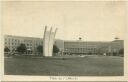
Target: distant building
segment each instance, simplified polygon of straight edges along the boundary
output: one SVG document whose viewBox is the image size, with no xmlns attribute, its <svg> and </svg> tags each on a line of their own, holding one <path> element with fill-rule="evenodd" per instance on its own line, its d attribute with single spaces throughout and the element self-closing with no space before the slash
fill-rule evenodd
<svg viewBox="0 0 128 82">
<path fill-rule="evenodd" d="M 101 44 L 99 47 L 100 54 L 101 53 L 105 53 L 109 55 L 119 55 L 120 51 L 120 50 L 124 50 L 124 41 L 122 40 L 116 40 L 112 41 L 106 44 L 106 43 Z M 122 53 L 121 55 L 123 55 Z"/>
<path fill-rule="evenodd" d="M 4 47 L 7 47 L 10 51 L 11 52 L 16 52 L 17 47 L 21 45 L 19 44 L 25 44 L 27 48 L 27 50 L 30 52 L 26 54 L 38 54 L 37 49 L 37 47 L 41 45 L 42 47 L 43 45 L 43 38 L 28 37 L 17 36 L 9 35 L 5 35 L 4 38 Z M 55 43 L 60 50 L 63 50 L 63 45 L 62 40 L 55 40 Z"/>
<path fill-rule="evenodd" d="M 115 40 L 113 41 L 104 42 L 96 41 L 64 41 L 64 54 L 89 54 L 87 55 L 96 54 L 104 54 L 104 53 L 108 55 L 115 55 L 113 54 L 118 55 L 120 50 L 124 48 L 123 40 Z"/>
<path fill-rule="evenodd" d="M 64 51 L 64 40 L 61 40 L 57 39 L 56 41 L 55 39 L 55 44 L 59 49 L 60 51 Z"/>
<path fill-rule="evenodd" d="M 65 55 L 66 54 L 87 54 L 89 55 L 93 54 L 91 55 L 98 54 L 104 54 L 104 53 L 108 55 L 114 55 L 112 54 L 116 55 L 119 54 L 120 50 L 124 49 L 124 41 L 122 40 L 117 40 L 105 42 L 99 41 L 84 41 L 80 40 L 76 41 L 72 41 L 62 40 L 56 39 L 55 41 L 55 45 L 59 48 L 60 52 Z M 10 52 L 14 52 L 21 43 L 25 44 L 27 48 L 28 51 L 29 49 L 29 53 L 27 54 L 38 54 L 37 49 L 37 48 L 39 45 L 43 45 L 43 38 L 26 37 L 16 36 L 9 35 L 5 35 L 4 38 L 4 46 L 9 48 Z"/>
<path fill-rule="evenodd" d="M 98 48 L 99 42 L 95 42 L 91 41 L 93 42 L 89 41 L 91 42 L 79 41 L 64 41 L 64 53 L 66 54 L 70 53 L 68 54 L 97 54 L 97 50 Z"/>
<path fill-rule="evenodd" d="M 43 45 L 43 40 L 40 38 L 27 37 L 15 36 L 9 35 L 5 35 L 4 38 L 4 46 L 9 48 L 10 52 L 13 52 L 11 51 L 15 52 L 15 50 L 16 50 L 18 46 L 20 46 L 21 43 L 26 45 L 28 51 L 29 49 L 30 53 L 29 54 L 33 53 L 37 53 L 37 48 L 39 45 Z"/>
</svg>

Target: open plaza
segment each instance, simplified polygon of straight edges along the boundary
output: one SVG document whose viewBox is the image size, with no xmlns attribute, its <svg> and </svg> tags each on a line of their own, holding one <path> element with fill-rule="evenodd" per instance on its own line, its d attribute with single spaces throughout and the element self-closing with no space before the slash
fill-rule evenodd
<svg viewBox="0 0 128 82">
<path fill-rule="evenodd" d="M 22 56 L 23 57 L 5 57 L 4 61 L 5 65 L 4 73 L 7 75 L 32 75 L 49 76 L 122 76 L 124 74 L 124 70 L 123 57 L 115 56 L 104 56 L 92 55 L 94 56 L 77 57 L 79 56 L 69 57 L 35 57 L 29 57 L 31 56 L 26 57 Z"/>
</svg>

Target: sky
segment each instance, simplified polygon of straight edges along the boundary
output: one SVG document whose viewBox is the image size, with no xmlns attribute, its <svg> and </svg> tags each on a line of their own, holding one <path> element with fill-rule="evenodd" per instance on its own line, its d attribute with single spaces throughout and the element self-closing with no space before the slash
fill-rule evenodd
<svg viewBox="0 0 128 82">
<path fill-rule="evenodd" d="M 94 1 L 90 1 L 92 2 L 86 1 L 77 2 L 79 1 L 69 2 L 60 1 L 62 2 L 53 1 L 49 2 L 45 1 L 32 1 L 9 1 L 7 2 L 3 2 L 2 5 L 2 19 L 3 33 L 9 35 L 23 36 L 44 38 L 43 37 L 44 31 L 44 27 L 47 26 L 50 30 L 51 26 L 53 29 L 58 28 L 56 35 L 57 40 L 58 39 L 67 40 L 78 40 L 79 37 L 86 41 L 110 41 L 114 40 L 115 37 L 119 37 L 120 39 L 124 39 L 124 37 L 126 26 L 126 12 L 124 2 L 118 2 L 120 1 L 115 2 L 111 1 Z"/>
</svg>

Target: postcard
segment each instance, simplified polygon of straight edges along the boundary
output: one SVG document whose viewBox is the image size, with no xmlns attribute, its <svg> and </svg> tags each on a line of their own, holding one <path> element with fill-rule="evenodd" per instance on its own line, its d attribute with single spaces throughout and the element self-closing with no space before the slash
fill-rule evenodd
<svg viewBox="0 0 128 82">
<path fill-rule="evenodd" d="M 1 24 L 1 37 L 2 35 L 1 42 L 2 43 L 1 50 L 2 51 L 1 60 L 2 60 L 1 65 L 2 69 L 1 74 L 1 79 L 3 82 L 14 81 L 127 81 L 128 72 L 127 70 L 128 66 L 127 47 L 127 37 L 126 35 L 128 31 L 127 24 L 127 6 L 128 6 L 126 1 L 24 1 L 1 1 L 1 19 L 2 17 Z"/>
</svg>

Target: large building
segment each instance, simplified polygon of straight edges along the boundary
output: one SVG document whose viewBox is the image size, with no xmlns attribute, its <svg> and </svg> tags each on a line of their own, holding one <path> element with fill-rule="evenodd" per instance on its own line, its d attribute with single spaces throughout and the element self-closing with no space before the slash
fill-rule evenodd
<svg viewBox="0 0 128 82">
<path fill-rule="evenodd" d="M 27 49 L 29 52 L 29 54 L 34 53 L 36 54 L 37 52 L 37 48 L 39 45 L 43 45 L 43 39 L 39 38 L 27 37 L 15 36 L 9 35 L 5 35 L 4 38 L 4 46 L 9 48 L 10 52 L 15 51 L 18 46 L 20 46 L 20 44 L 25 44 L 27 48 Z"/>
<path fill-rule="evenodd" d="M 7 47 L 10 51 L 11 52 L 15 52 L 18 46 L 20 46 L 20 44 L 25 44 L 26 48 L 27 46 L 27 51 L 29 51 L 25 54 L 34 54 L 34 55 L 38 54 L 37 48 L 38 46 L 42 46 L 43 44 L 43 38 L 28 37 L 17 36 L 9 35 L 5 35 L 4 38 L 4 47 L 6 48 Z M 56 41 L 55 39 L 55 43 L 60 50 L 63 50 L 62 44 L 63 46 L 62 40 L 57 39 Z"/>
<path fill-rule="evenodd" d="M 99 49 L 100 53 L 107 53 L 109 55 L 117 55 L 122 51 L 123 53 L 124 47 L 124 41 L 122 40 L 115 40 L 113 41 L 112 41 L 106 44 L 104 43 L 100 44 Z M 123 55 L 122 53 L 121 55 Z"/>
<path fill-rule="evenodd" d="M 65 41 L 64 44 L 64 53 L 66 54 L 70 53 L 71 54 L 88 54 L 88 53 L 92 54 L 96 54 L 97 49 L 98 45 L 98 42 L 91 42 L 77 41 Z"/>
<path fill-rule="evenodd" d="M 88 55 L 95 54 L 105 54 L 103 53 L 110 54 L 108 55 L 115 53 L 113 54 L 117 54 L 121 51 L 119 50 L 123 50 L 124 46 L 124 44 L 123 40 L 117 40 L 105 42 L 99 41 L 81 41 L 83 40 L 74 41 L 76 40 L 72 41 L 62 40 L 56 39 L 55 42 L 55 46 L 56 44 L 62 54 L 88 54 Z M 30 52 L 27 54 L 34 54 L 34 55 L 38 54 L 37 49 L 37 48 L 39 45 L 43 45 L 43 38 L 26 37 L 16 36 L 9 35 L 5 35 L 4 38 L 4 46 L 9 48 L 10 52 L 11 52 L 15 51 L 18 46 L 22 43 L 26 45 L 27 49 Z"/>
<path fill-rule="evenodd" d="M 85 42 L 87 41 L 65 41 L 64 44 L 64 51 L 67 55 L 68 53 L 73 54 L 97 54 L 99 49 L 99 47 L 102 42 L 91 41 Z"/>
<path fill-rule="evenodd" d="M 67 54 L 89 54 L 87 55 L 96 54 L 108 54 L 106 55 L 110 54 L 108 55 L 113 54 L 115 54 L 113 53 L 118 54 L 119 54 L 120 50 L 123 50 L 124 44 L 123 45 L 123 40 L 115 40 L 113 41 L 104 42 L 98 41 L 64 41 L 64 53 Z"/>
</svg>

